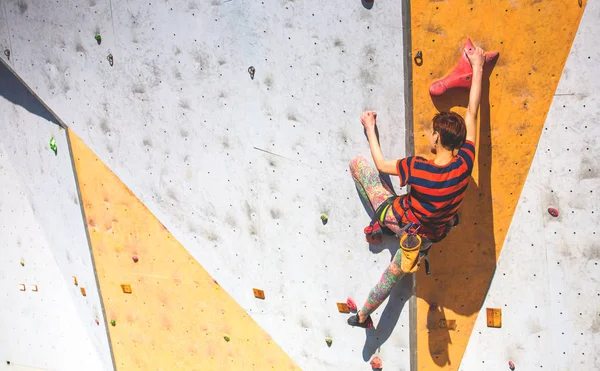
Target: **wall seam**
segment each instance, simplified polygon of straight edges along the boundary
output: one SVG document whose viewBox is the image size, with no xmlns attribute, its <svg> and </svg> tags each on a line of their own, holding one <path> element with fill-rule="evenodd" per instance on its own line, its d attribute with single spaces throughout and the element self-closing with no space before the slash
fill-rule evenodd
<svg viewBox="0 0 600 371">
<path fill-rule="evenodd" d="M 404 91 L 405 127 L 405 156 L 414 156 L 413 94 L 412 73 L 412 48 L 411 17 L 410 0 L 402 0 L 402 27 L 403 45 Z M 410 371 L 417 371 L 417 311 L 416 288 L 416 275 L 412 274 L 404 279 L 411 279 L 411 295 L 409 301 L 409 339 Z M 409 185 L 406 192 L 411 190 Z"/>
</svg>

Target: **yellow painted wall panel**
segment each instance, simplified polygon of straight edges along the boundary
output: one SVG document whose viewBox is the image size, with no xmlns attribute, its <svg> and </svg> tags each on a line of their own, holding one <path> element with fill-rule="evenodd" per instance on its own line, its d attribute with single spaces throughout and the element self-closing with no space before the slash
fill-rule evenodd
<svg viewBox="0 0 600 371">
<path fill-rule="evenodd" d="M 270 337 L 202 267 L 141 202 L 96 156 L 73 132 L 69 130 L 72 148 L 98 279 L 108 321 L 109 333 L 117 370 L 220 370 L 300 370 Z M 131 285 L 131 293 L 123 293 L 122 284 Z M 231 338 L 228 343 L 224 338 L 225 334 Z M 133 255 L 138 257 L 137 264 L 133 259 Z"/>
<path fill-rule="evenodd" d="M 419 271 L 417 282 L 417 361 L 419 370 L 457 370 L 492 277 L 496 263 L 533 158 L 541 131 L 585 7 L 586 2 L 555 0 L 501 0 L 485 1 L 463 0 L 431 1 L 411 1 L 412 54 L 423 53 L 422 66 L 413 65 L 413 108 L 415 151 L 417 155 L 429 156 L 427 138 L 433 116 L 437 111 L 451 109 L 464 115 L 468 99 L 468 90 L 450 90 L 440 97 L 431 97 L 428 90 L 431 83 L 449 73 L 459 60 L 467 37 L 487 51 L 499 51 L 500 55 L 493 67 L 485 70 L 480 117 L 481 127 L 473 178 L 460 211 L 461 223 L 443 242 L 435 245 L 430 257 L 433 273 L 430 277 Z M 456 330 L 440 328 L 439 319 L 457 320 Z"/>
</svg>

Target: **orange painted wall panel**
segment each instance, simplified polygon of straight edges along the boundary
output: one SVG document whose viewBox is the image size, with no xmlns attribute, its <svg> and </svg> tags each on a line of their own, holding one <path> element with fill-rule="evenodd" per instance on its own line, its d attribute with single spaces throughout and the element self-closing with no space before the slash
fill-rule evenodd
<svg viewBox="0 0 600 371">
<path fill-rule="evenodd" d="M 428 89 L 430 84 L 452 70 L 460 57 L 466 37 L 487 51 L 500 51 L 495 67 L 484 70 L 484 84 L 480 114 L 480 132 L 475 168 L 469 189 L 460 211 L 461 223 L 445 240 L 435 246 L 430 256 L 432 275 L 427 277 L 422 270 L 417 276 L 417 362 L 419 370 L 457 370 L 494 272 L 495 266 L 532 161 L 543 125 L 585 7 L 586 2 L 554 0 L 506 1 L 482 1 L 464 0 L 430 1 L 411 1 L 412 54 L 422 51 L 423 63 L 420 67 L 413 63 L 413 107 L 415 150 L 417 155 L 429 156 L 427 140 L 432 118 L 437 111 L 451 109 L 464 115 L 468 99 L 468 90 L 451 90 L 441 97 L 431 98 Z M 458 321 L 456 330 L 440 328 L 439 321 L 444 318 Z"/>
<path fill-rule="evenodd" d="M 141 202 L 96 156 L 73 132 L 69 130 L 72 148 L 98 280 L 107 318 L 111 343 L 117 370 L 300 370 L 270 337 L 202 267 Z M 124 293 L 121 284 L 131 285 L 131 293 Z M 139 259 L 137 263 L 131 258 L 135 255 Z M 116 325 L 109 324 L 113 319 Z M 223 339 L 227 335 L 230 341 Z"/>
</svg>

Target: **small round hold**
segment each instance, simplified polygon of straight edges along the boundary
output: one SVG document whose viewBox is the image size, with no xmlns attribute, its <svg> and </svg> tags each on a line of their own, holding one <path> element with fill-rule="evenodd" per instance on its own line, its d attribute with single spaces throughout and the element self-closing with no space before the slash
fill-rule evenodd
<svg viewBox="0 0 600 371">
<path fill-rule="evenodd" d="M 139 259 L 137 255 L 133 255 L 135 256 L 132 256 L 132 259 L 134 263 L 136 263 L 140 260 Z"/>
<path fill-rule="evenodd" d="M 252 66 L 251 65 L 248 69 L 248 73 L 250 74 L 251 79 L 254 79 L 255 72 L 255 68 Z"/>
<path fill-rule="evenodd" d="M 508 362 L 510 370 L 515 370 L 515 366 L 513 362 L 511 361 Z"/>
<path fill-rule="evenodd" d="M 10 51 L 9 49 L 5 49 L 4 51 L 4 55 L 9 59 L 10 59 Z"/>
<path fill-rule="evenodd" d="M 378 370 L 383 368 L 383 364 L 381 358 L 378 356 L 376 356 L 371 359 L 370 364 L 372 368 Z"/>
<path fill-rule="evenodd" d="M 551 216 L 555 217 L 558 217 L 559 215 L 559 211 L 555 208 L 550 207 L 548 208 L 548 212 Z"/>
<path fill-rule="evenodd" d="M 324 225 L 327 224 L 328 220 L 328 216 L 326 214 L 322 214 L 320 218 L 321 218 L 321 220 Z"/>
<path fill-rule="evenodd" d="M 229 336 L 228 335 L 224 335 L 224 339 L 227 343 L 228 342 L 231 340 Z"/>
<path fill-rule="evenodd" d="M 95 322 L 98 326 L 100 323 L 98 319 L 95 319 Z"/>
<path fill-rule="evenodd" d="M 114 319 L 110 321 L 110 323 L 112 326 L 116 326 L 116 322 Z"/>
</svg>

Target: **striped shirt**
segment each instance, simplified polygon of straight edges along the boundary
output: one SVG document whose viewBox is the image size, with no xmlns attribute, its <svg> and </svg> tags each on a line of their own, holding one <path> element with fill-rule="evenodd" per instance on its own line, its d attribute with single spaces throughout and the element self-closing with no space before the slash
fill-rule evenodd
<svg viewBox="0 0 600 371">
<path fill-rule="evenodd" d="M 443 237 L 446 226 L 452 219 L 457 212 L 465 194 L 473 168 L 475 153 L 474 142 L 466 141 L 452 161 L 444 166 L 437 166 L 433 160 L 428 160 L 419 156 L 413 156 L 398 160 L 396 165 L 401 187 L 409 184 L 411 188 L 410 192 L 406 197 L 405 204 L 412 212 L 421 225 L 419 234 L 429 239 L 436 240 Z M 394 208 L 398 215 L 402 215 L 402 224 L 410 222 L 410 215 L 406 215 L 400 203 L 403 198 L 397 198 L 394 204 Z"/>
</svg>

